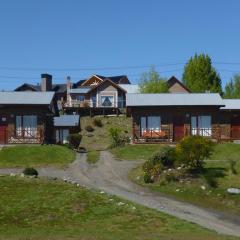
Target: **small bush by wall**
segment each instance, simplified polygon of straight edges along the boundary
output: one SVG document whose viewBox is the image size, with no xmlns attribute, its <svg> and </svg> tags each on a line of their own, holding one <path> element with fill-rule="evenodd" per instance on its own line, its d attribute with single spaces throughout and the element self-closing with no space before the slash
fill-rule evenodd
<svg viewBox="0 0 240 240">
<path fill-rule="evenodd" d="M 93 132 L 94 130 L 94 129 L 91 125 L 87 125 L 85 128 L 86 131 L 89 132 Z"/>
<path fill-rule="evenodd" d="M 102 120 L 99 118 L 94 118 L 93 121 L 94 126 L 101 127 L 103 126 Z"/>
<path fill-rule="evenodd" d="M 77 133 L 73 134 L 69 134 L 68 138 L 69 144 L 70 146 L 77 149 L 77 147 L 78 149 L 81 142 L 82 138 L 82 137 L 83 136 Z"/>
<path fill-rule="evenodd" d="M 124 134 L 123 133 L 121 129 L 117 128 L 111 128 L 109 129 L 109 133 L 111 140 L 111 147 L 118 147 L 123 146 L 127 143 L 129 142 L 129 138 Z"/>
</svg>

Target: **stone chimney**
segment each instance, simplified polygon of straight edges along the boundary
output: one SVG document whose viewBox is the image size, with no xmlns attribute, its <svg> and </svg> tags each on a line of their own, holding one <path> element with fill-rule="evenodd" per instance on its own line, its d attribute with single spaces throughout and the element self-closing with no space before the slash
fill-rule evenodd
<svg viewBox="0 0 240 240">
<path fill-rule="evenodd" d="M 52 89 L 52 75 L 48 74 L 41 74 L 41 91 L 51 91 Z"/>
<path fill-rule="evenodd" d="M 72 88 L 71 77 L 69 76 L 67 76 L 67 90 L 70 90 Z"/>
</svg>

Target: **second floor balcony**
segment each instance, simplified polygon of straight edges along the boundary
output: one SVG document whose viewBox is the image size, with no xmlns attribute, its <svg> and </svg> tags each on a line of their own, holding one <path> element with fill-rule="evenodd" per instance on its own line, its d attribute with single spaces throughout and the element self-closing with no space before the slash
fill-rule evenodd
<svg viewBox="0 0 240 240">
<path fill-rule="evenodd" d="M 120 100 L 116 101 L 114 100 L 110 101 L 106 101 L 98 100 L 99 101 L 93 100 L 70 100 L 72 101 L 67 101 L 63 103 L 63 106 L 67 108 L 69 107 L 70 108 L 125 108 L 126 106 L 126 101 L 124 100 Z"/>
</svg>

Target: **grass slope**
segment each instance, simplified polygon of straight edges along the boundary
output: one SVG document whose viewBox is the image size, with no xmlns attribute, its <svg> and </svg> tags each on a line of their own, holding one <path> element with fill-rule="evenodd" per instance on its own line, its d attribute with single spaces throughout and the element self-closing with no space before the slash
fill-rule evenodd
<svg viewBox="0 0 240 240">
<path fill-rule="evenodd" d="M 155 211 L 132 203 L 121 200 L 126 203 L 123 207 L 118 205 L 120 199 L 118 198 L 94 192 L 75 186 L 56 181 L 49 182 L 41 179 L 31 179 L 11 177 L 1 177 L 0 186 L 0 239 L 16 240 L 25 239 L 37 240 L 44 239 L 63 240 L 96 239 L 100 240 L 121 239 L 136 239 L 187 240 L 209 240 L 235 239 L 237 238 L 223 236 L 207 230 L 195 225 Z M 135 205 L 136 209 L 132 209 Z"/>
<path fill-rule="evenodd" d="M 212 155 L 210 160 L 207 161 L 205 168 L 205 172 L 199 178 L 190 179 L 186 182 L 172 182 L 145 184 L 143 180 L 143 172 L 141 167 L 133 170 L 130 174 L 131 179 L 140 184 L 148 187 L 156 191 L 170 195 L 177 199 L 187 201 L 200 206 L 207 208 L 215 209 L 236 214 L 240 214 L 240 195 L 231 195 L 226 192 L 227 188 L 232 187 L 240 188 L 240 145 L 228 143 L 226 144 L 220 144 L 216 145 L 214 154 Z M 231 169 L 229 160 L 236 160 L 236 166 L 237 174 L 234 174 Z M 213 179 L 216 183 L 216 187 L 209 186 L 209 182 Z M 204 185 L 206 189 L 205 191 L 200 187 Z"/>
<path fill-rule="evenodd" d="M 23 145 L 25 146 L 19 146 L 3 147 L 0 151 L 0 168 L 24 167 L 28 167 L 29 166 L 33 167 L 46 166 L 53 166 L 62 167 L 72 162 L 75 158 L 75 152 L 67 148 L 62 146 L 52 145 L 42 145 L 44 146 L 36 145 L 27 145 L 29 146 Z"/>
<path fill-rule="evenodd" d="M 111 144 L 109 136 L 109 129 L 112 127 L 116 127 L 122 129 L 126 134 L 130 136 L 131 134 L 131 119 L 126 117 L 127 116 L 105 116 L 107 117 L 101 116 L 100 116 L 95 117 L 101 119 L 103 126 L 101 127 L 94 126 L 93 122 L 94 118 L 86 117 L 81 117 L 81 129 L 82 129 L 81 133 L 83 137 L 81 142 L 81 146 L 86 148 L 86 149 L 90 151 L 93 150 L 103 150 L 107 149 L 110 145 Z M 85 130 L 85 127 L 89 125 L 91 125 L 94 129 L 94 131 L 90 133 Z"/>
</svg>

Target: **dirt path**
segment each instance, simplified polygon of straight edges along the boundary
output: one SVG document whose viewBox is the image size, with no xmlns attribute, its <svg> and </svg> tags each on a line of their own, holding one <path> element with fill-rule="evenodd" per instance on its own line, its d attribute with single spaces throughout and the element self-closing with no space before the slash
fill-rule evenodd
<svg viewBox="0 0 240 240">
<path fill-rule="evenodd" d="M 69 178 L 72 180 L 90 188 L 100 189 L 110 194 L 116 195 L 143 205 L 177 217 L 188 221 L 196 223 L 206 228 L 217 231 L 219 233 L 237 236 L 240 236 L 240 217 L 234 216 L 229 216 L 221 213 L 203 209 L 194 205 L 169 198 L 140 186 L 133 183 L 128 179 L 128 171 L 142 163 L 139 161 L 116 161 L 109 152 L 103 151 L 100 156 L 100 160 L 96 164 L 92 165 L 87 163 L 85 154 L 78 154 L 76 160 L 67 169 L 63 170 L 52 168 L 42 168 L 38 169 L 40 176 L 63 178 Z M 0 174 L 4 174 L 3 173 L 0 169 Z"/>
</svg>

